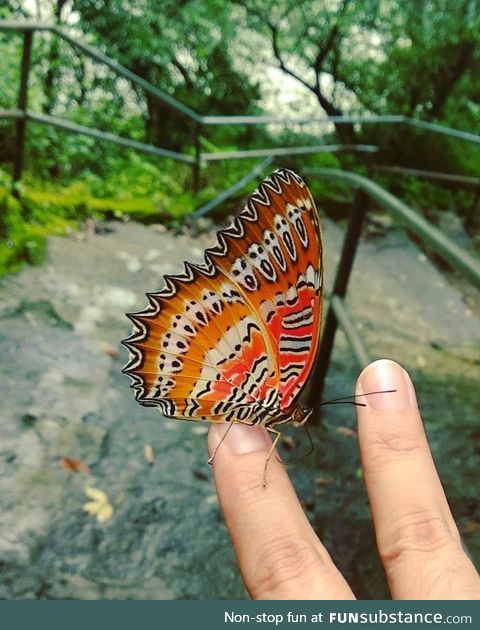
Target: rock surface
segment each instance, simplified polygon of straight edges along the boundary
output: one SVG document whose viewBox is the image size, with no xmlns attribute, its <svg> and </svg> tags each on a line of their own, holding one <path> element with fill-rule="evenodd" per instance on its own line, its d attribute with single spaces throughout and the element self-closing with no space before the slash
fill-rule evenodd
<svg viewBox="0 0 480 630">
<path fill-rule="evenodd" d="M 161 288 L 163 273 L 179 272 L 182 259 L 199 259 L 212 236 L 178 237 L 136 224 L 112 223 L 110 232 L 80 240 L 52 238 L 47 263 L 3 280 L 0 289 L 0 391 L 2 396 L 0 459 L 0 598 L 64 598 L 205 599 L 246 597 L 215 494 L 211 472 L 206 462 L 206 427 L 162 419 L 156 411 L 138 406 L 121 371 L 127 355 L 119 344 L 131 329 L 124 313 L 146 305 L 145 292 Z M 354 270 L 348 302 L 360 333 L 373 356 L 389 356 L 402 362 L 413 372 L 433 449 L 452 505 L 473 557 L 480 559 L 480 511 L 478 492 L 480 339 L 478 300 L 467 305 L 461 291 L 450 283 L 401 232 L 389 231 L 385 236 L 362 244 Z M 325 407 L 322 426 L 313 427 L 316 453 L 291 467 L 291 473 L 309 517 L 360 597 L 384 598 L 388 592 L 374 552 L 375 544 L 359 464 L 354 429 L 354 417 L 350 408 Z M 324 397 L 350 394 L 358 370 L 344 337 L 339 332 Z M 113 517 L 102 523 L 83 510 L 86 486 L 104 490 L 113 509 Z M 326 221 L 325 234 L 327 279 L 330 284 L 341 244 L 341 229 Z M 300 455 L 306 448 L 299 433 L 291 432 Z"/>
</svg>

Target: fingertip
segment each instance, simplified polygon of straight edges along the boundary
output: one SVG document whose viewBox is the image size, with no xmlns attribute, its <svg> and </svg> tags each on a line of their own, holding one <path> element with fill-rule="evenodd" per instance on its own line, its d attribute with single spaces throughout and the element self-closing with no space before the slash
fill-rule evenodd
<svg viewBox="0 0 480 630">
<path fill-rule="evenodd" d="M 390 369 L 394 369 L 398 368 L 403 369 L 401 365 L 395 361 L 387 358 L 381 358 L 373 361 L 363 368 L 357 379 L 356 387 L 360 394 L 364 394 L 364 389 L 362 386 L 362 384 L 367 375 L 373 372 L 374 374 L 378 375 L 382 371 L 384 372 Z"/>
<path fill-rule="evenodd" d="M 357 397 L 365 396 L 364 402 L 367 407 L 375 410 L 396 412 L 406 410 L 416 406 L 416 398 L 413 384 L 406 370 L 398 363 L 389 359 L 380 359 L 371 363 L 362 371 L 357 380 L 356 389 Z"/>
<path fill-rule="evenodd" d="M 220 445 L 223 441 L 222 447 L 226 448 L 234 455 L 242 455 L 264 451 L 271 446 L 271 440 L 267 432 L 263 427 L 246 425 L 238 422 L 232 424 L 226 423 L 213 424 L 210 429 L 208 437 L 208 448 L 210 457 Z"/>
</svg>

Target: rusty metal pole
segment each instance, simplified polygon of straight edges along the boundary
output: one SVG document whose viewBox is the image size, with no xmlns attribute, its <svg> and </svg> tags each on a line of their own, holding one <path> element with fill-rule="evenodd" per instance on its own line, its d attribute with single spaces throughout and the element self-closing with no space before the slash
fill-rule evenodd
<svg viewBox="0 0 480 630">
<path fill-rule="evenodd" d="M 16 127 L 16 135 L 13 174 L 14 194 L 18 197 L 18 190 L 15 185 L 20 179 L 23 171 L 25 148 L 25 141 L 27 121 L 28 89 L 28 85 L 31 62 L 31 57 L 33 34 L 33 30 L 26 30 L 24 33 L 24 39 L 22 59 L 20 85 L 17 103 L 17 107 L 22 113 L 22 117 L 17 120 Z"/>
<path fill-rule="evenodd" d="M 201 125 L 198 123 L 195 124 L 194 139 L 195 161 L 193 165 L 193 191 L 196 196 L 200 191 L 200 177 L 201 155 L 201 145 L 200 141 Z"/>
<path fill-rule="evenodd" d="M 363 224 L 368 208 L 369 198 L 363 190 L 359 189 L 356 193 L 349 220 L 343 244 L 341 256 L 333 289 L 332 296 L 337 296 L 343 299 L 346 294 L 350 275 L 361 234 Z M 338 319 L 331 304 L 328 311 L 314 370 L 310 381 L 311 385 L 307 403 L 310 406 L 318 405 L 321 399 L 334 345 L 335 334 L 338 327 Z"/>
</svg>

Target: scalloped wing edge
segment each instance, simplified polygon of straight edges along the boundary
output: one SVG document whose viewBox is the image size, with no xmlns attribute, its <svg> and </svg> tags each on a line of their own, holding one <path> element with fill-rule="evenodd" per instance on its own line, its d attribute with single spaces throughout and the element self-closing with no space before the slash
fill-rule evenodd
<svg viewBox="0 0 480 630">
<path fill-rule="evenodd" d="M 283 185 L 288 186 L 294 181 L 302 188 L 306 187 L 304 180 L 296 173 L 288 169 L 277 169 L 262 181 L 254 192 L 250 194 L 244 206 L 229 226 L 217 231 L 215 244 L 204 251 L 204 260 L 201 264 L 184 261 L 184 272 L 177 274 L 167 274 L 163 276 L 165 286 L 157 292 L 146 292 L 149 303 L 144 310 L 125 314 L 133 324 L 132 334 L 121 342 L 129 350 L 129 358 L 127 363 L 121 371 L 131 379 L 130 387 L 134 390 L 137 402 L 147 407 L 156 407 L 155 403 L 149 402 L 144 399 L 144 388 L 141 377 L 133 372 L 142 366 L 143 355 L 142 350 L 135 345 L 146 340 L 148 333 L 146 327 L 138 317 L 143 316 L 157 316 L 161 311 L 161 299 L 168 299 L 177 294 L 177 284 L 189 284 L 195 281 L 199 275 L 214 276 L 217 269 L 209 255 L 225 256 L 229 250 L 224 235 L 239 239 L 244 236 L 244 222 L 254 222 L 259 218 L 254 203 L 267 207 L 271 204 L 268 189 L 278 195 L 283 194 Z"/>
</svg>

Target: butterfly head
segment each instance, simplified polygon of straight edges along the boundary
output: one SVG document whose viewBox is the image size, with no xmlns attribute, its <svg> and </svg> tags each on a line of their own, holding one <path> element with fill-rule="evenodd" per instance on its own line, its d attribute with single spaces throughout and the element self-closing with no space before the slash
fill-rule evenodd
<svg viewBox="0 0 480 630">
<path fill-rule="evenodd" d="M 292 425 L 297 426 L 301 426 L 305 424 L 311 416 L 313 409 L 304 406 L 299 404 L 292 409 L 289 421 Z"/>
</svg>

